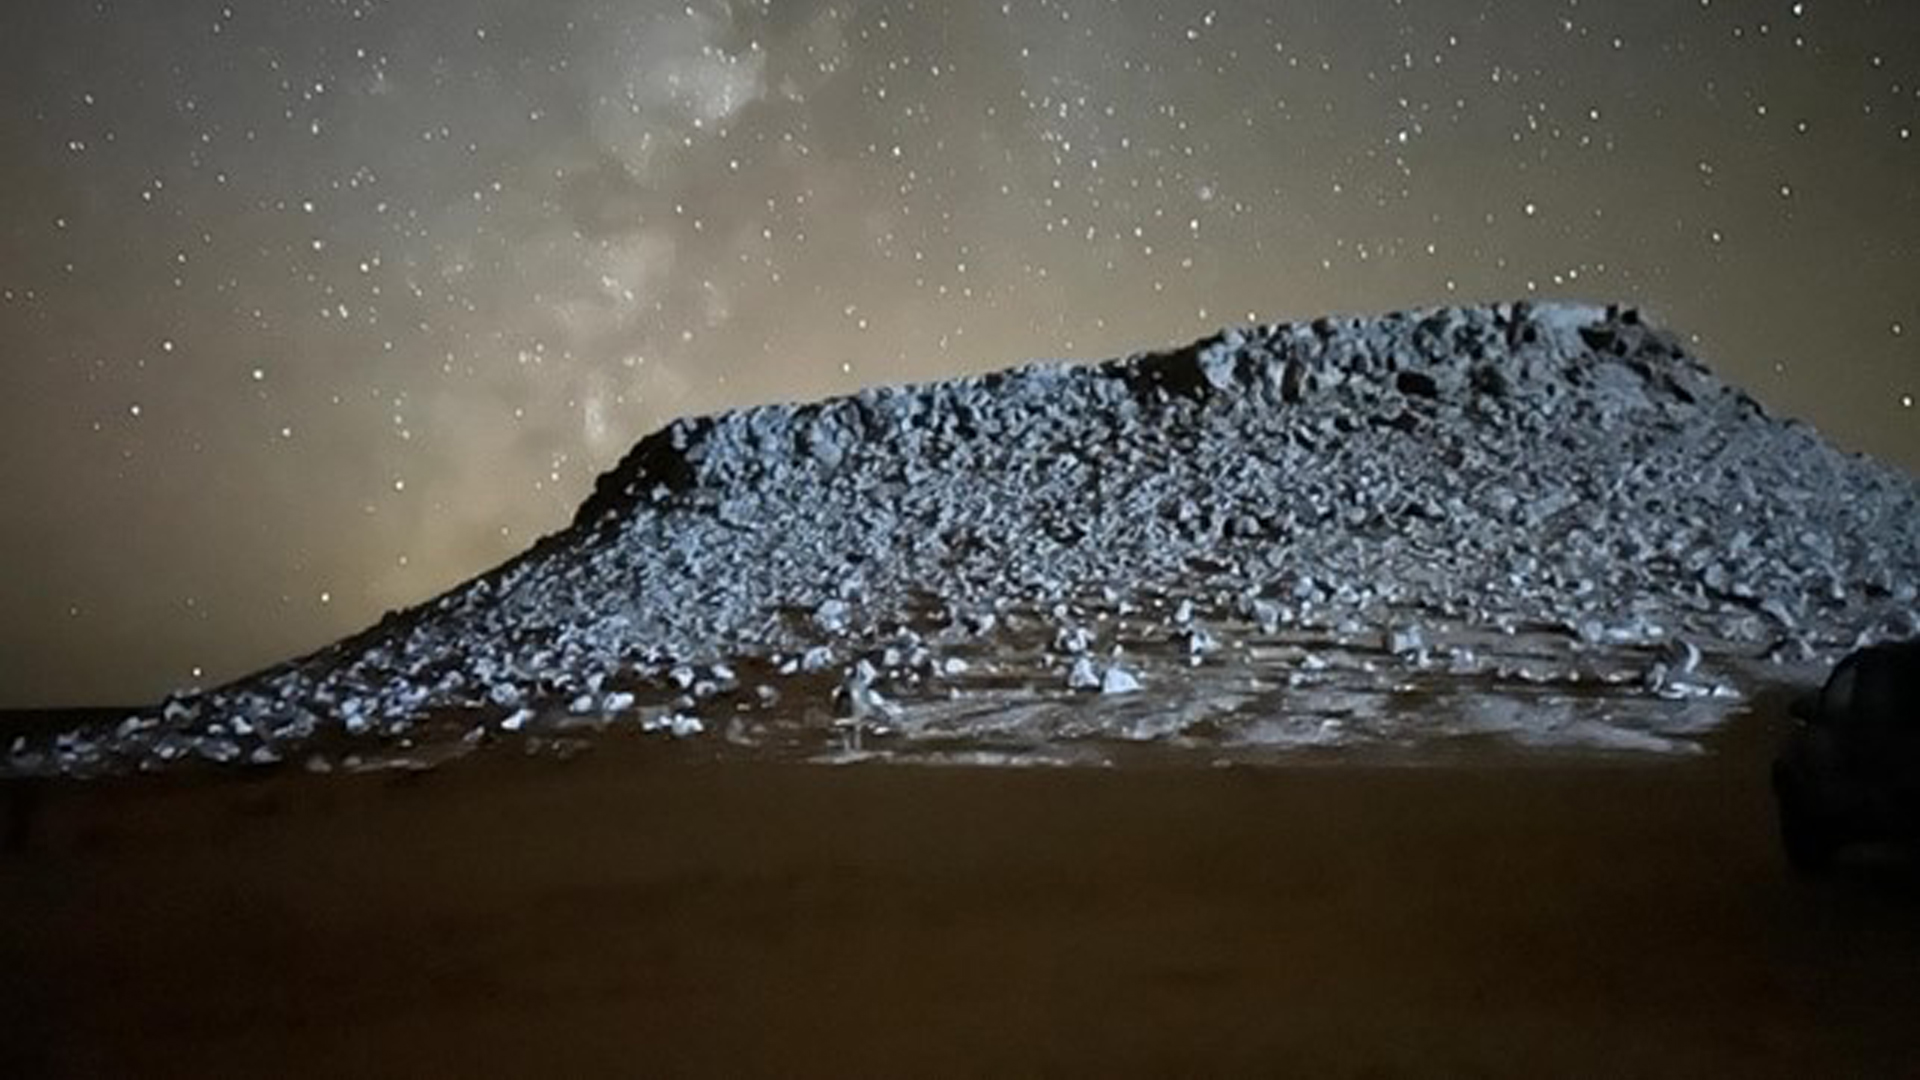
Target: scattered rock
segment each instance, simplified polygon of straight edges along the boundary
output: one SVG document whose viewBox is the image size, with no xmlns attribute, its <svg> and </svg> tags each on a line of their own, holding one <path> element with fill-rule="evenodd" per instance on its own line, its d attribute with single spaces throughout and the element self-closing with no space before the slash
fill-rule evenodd
<svg viewBox="0 0 1920 1080">
<path fill-rule="evenodd" d="M 1702 656 L 1700 649 L 1693 642 L 1680 638 L 1674 638 L 1663 651 L 1663 658 L 1673 671 L 1680 674 L 1692 674 L 1698 669 Z"/>
<path fill-rule="evenodd" d="M 1076 655 L 1088 653 L 1093 648 L 1093 634 L 1083 626 L 1071 626 L 1063 629 L 1056 633 L 1053 644 L 1055 652 L 1065 655 Z"/>
<path fill-rule="evenodd" d="M 1285 619 L 1285 611 L 1278 602 L 1264 598 L 1256 598 L 1251 602 L 1250 613 L 1263 634 L 1272 635 L 1278 632 Z"/>
<path fill-rule="evenodd" d="M 673 712 L 643 721 L 642 729 L 649 732 L 664 731 L 676 738 L 685 738 L 703 733 L 705 729 L 702 721 L 697 717 L 677 712 Z"/>
<path fill-rule="evenodd" d="M 848 606 L 844 601 L 837 598 L 831 598 L 818 605 L 813 614 L 814 622 L 823 630 L 829 633 L 837 634 L 846 631 L 849 612 Z"/>
<path fill-rule="evenodd" d="M 1139 679 L 1133 674 L 1119 665 L 1115 664 L 1109 666 L 1100 678 L 1099 689 L 1104 694 L 1112 695 L 1138 692 L 1143 688 Z"/>
<path fill-rule="evenodd" d="M 1420 627 L 1413 625 L 1401 625 L 1388 628 L 1384 636 L 1384 650 L 1390 654 L 1397 656 L 1408 656 L 1425 651 L 1426 645 L 1425 637 Z"/>
<path fill-rule="evenodd" d="M 1218 640 L 1205 627 L 1193 626 L 1182 635 L 1188 655 L 1197 663 L 1203 657 L 1219 650 Z"/>
</svg>

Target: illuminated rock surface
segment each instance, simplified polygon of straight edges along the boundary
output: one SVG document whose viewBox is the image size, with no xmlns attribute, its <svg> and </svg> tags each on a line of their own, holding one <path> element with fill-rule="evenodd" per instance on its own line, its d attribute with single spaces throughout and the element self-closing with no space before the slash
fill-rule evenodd
<svg viewBox="0 0 1920 1080">
<path fill-rule="evenodd" d="M 1485 735 L 1523 746 L 1689 750 L 1776 664 L 1793 673 L 1871 638 L 1912 634 L 1920 563 L 1920 483 L 1904 472 L 1836 449 L 1805 425 L 1776 419 L 1631 310 L 1526 303 L 1230 331 L 1183 349 L 1093 365 L 1037 365 L 981 377 L 680 421 L 644 440 L 600 481 L 571 526 L 513 562 L 327 650 L 107 729 L 16 740 L 3 766 L 13 772 L 106 772 L 191 760 L 339 766 L 433 761 L 503 737 L 565 752 L 600 731 L 657 732 L 730 754 L 976 760 L 985 749 L 1037 761 L 1103 761 L 1142 743 L 1231 760 L 1324 747 L 1412 751 Z"/>
</svg>

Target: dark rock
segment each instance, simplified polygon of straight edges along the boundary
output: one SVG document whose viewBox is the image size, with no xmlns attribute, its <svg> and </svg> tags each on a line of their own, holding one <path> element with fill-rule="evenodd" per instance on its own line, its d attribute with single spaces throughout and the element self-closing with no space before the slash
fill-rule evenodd
<svg viewBox="0 0 1920 1080">
<path fill-rule="evenodd" d="M 1282 400 L 1288 403 L 1298 403 L 1305 397 L 1310 379 L 1305 363 L 1297 359 L 1286 362 L 1281 384 Z"/>
<path fill-rule="evenodd" d="M 1439 385 L 1433 377 L 1423 372 L 1413 371 L 1400 371 L 1395 379 L 1395 386 L 1401 393 L 1431 399 L 1439 396 Z"/>
<path fill-rule="evenodd" d="M 1471 386 L 1478 392 L 1494 398 L 1505 398 L 1512 388 L 1509 377 L 1497 367 L 1483 364 L 1473 368 L 1469 376 Z"/>
</svg>

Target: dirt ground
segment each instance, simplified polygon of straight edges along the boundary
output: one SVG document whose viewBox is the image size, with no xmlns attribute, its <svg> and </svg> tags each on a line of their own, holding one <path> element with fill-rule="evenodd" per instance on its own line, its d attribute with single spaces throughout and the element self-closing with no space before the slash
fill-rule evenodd
<svg viewBox="0 0 1920 1080">
<path fill-rule="evenodd" d="M 1768 731 L 1750 730 L 1696 759 L 1502 759 L 1437 767 L 983 769 L 688 762 L 685 751 L 610 743 L 567 763 L 496 752 L 431 773 L 121 781 L 40 788 L 33 820 L 0 859 L 0 1076 L 717 1075 L 1920 1076 L 1920 870 L 1901 857 L 1856 858 L 1824 882 L 1794 880 L 1777 854 L 1765 778 Z"/>
</svg>

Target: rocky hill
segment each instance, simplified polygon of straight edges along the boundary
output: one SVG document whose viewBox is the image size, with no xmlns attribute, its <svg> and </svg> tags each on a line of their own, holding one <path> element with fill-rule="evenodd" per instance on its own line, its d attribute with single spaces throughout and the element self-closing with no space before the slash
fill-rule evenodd
<svg viewBox="0 0 1920 1080">
<path fill-rule="evenodd" d="M 647 438 L 600 480 L 570 526 L 509 564 L 324 651 L 105 729 L 14 742 L 5 769 L 103 772 L 194 759 L 268 764 L 295 756 L 315 767 L 431 759 L 502 738 L 564 748 L 609 728 L 672 734 L 721 751 L 1062 758 L 1154 744 L 1217 755 L 1490 736 L 1524 744 L 1686 749 L 1749 691 L 1765 665 L 1818 662 L 1869 638 L 1913 634 L 1920 569 L 1920 482 L 1903 471 L 1837 450 L 1804 424 L 1775 418 L 1631 309 L 1521 303 L 1232 330 L 1181 349 L 1089 365 L 1045 364 L 964 379 L 682 420 Z"/>
</svg>

